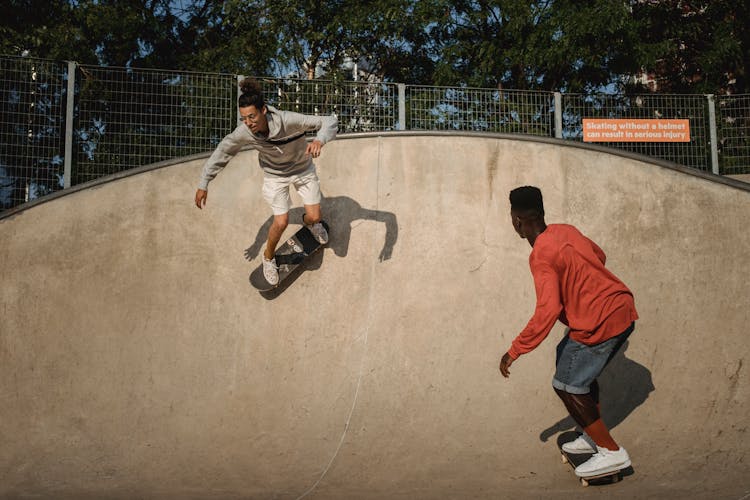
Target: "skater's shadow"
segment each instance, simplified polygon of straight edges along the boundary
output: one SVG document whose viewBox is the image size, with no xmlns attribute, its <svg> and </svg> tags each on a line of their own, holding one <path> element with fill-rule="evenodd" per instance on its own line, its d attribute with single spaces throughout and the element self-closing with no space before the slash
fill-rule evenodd
<svg viewBox="0 0 750 500">
<path fill-rule="evenodd" d="M 602 418 L 606 426 L 610 429 L 614 428 L 627 418 L 634 410 L 645 402 L 651 392 L 655 389 L 650 371 L 642 365 L 626 357 L 625 353 L 629 345 L 629 341 L 626 341 L 598 379 L 600 388 L 600 398 L 602 413 Z M 571 417 L 567 416 L 552 425 L 540 433 L 540 441 L 545 442 L 552 436 L 557 433 L 571 430 L 576 428 L 576 424 Z"/>
<path fill-rule="evenodd" d="M 381 262 L 390 259 L 396 242 L 398 238 L 398 226 L 395 214 L 390 212 L 368 209 L 361 206 L 357 201 L 345 196 L 323 198 L 321 205 L 324 219 L 330 227 L 328 247 L 339 257 L 345 257 L 348 253 L 352 227 L 354 222 L 362 220 L 376 221 L 384 224 L 386 232 L 379 258 Z M 270 292 L 261 293 L 265 298 L 274 298 L 282 292 L 300 275 L 303 270 L 317 270 L 322 264 L 324 252 L 317 252 L 291 274 L 276 288 Z M 268 232 L 273 220 L 271 215 L 258 230 L 255 240 L 243 253 L 248 261 L 256 259 L 265 248 Z M 296 207 L 289 211 L 289 227 L 301 225 L 305 207 Z M 289 228 L 285 234 L 289 233 Z"/>
</svg>

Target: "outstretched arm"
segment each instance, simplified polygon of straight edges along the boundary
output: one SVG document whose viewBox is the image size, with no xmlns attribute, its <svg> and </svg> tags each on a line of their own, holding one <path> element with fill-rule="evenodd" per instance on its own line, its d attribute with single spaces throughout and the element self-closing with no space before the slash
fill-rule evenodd
<svg viewBox="0 0 750 500">
<path fill-rule="evenodd" d="M 207 191 L 208 185 L 227 164 L 240 150 L 247 142 L 246 138 L 248 133 L 245 125 L 239 126 L 222 140 L 206 162 L 201 173 L 201 178 L 195 196 L 195 204 L 200 209 L 205 206 L 207 198 Z"/>
<path fill-rule="evenodd" d="M 535 349 L 549 334 L 554 324 L 560 317 L 563 307 L 560 299 L 559 284 L 556 273 L 550 264 L 538 257 L 530 261 L 532 273 L 534 280 L 537 300 L 534 314 L 525 327 L 513 341 L 508 351 L 511 356 L 516 358 Z"/>
<path fill-rule="evenodd" d="M 288 111 L 279 111 L 288 132 L 299 131 L 315 131 L 317 132 L 313 142 L 318 141 L 321 146 L 328 143 L 336 137 L 338 126 L 338 118 L 334 115 L 309 115 Z"/>
</svg>

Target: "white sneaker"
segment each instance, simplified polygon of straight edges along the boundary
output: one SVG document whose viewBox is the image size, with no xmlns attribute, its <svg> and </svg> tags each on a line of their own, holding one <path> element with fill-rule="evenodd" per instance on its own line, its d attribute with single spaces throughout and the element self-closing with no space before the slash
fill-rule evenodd
<svg viewBox="0 0 750 500">
<path fill-rule="evenodd" d="M 321 245 L 327 244 L 329 238 L 326 230 L 322 223 L 318 222 L 308 227 L 315 238 Z"/>
<path fill-rule="evenodd" d="M 618 451 L 613 451 L 603 448 L 597 446 L 597 452 L 589 460 L 578 466 L 575 470 L 576 476 L 584 478 L 617 471 L 626 468 L 631 465 L 630 459 L 625 449 L 621 447 Z"/>
<path fill-rule="evenodd" d="M 278 268 L 276 264 L 275 258 L 267 260 L 264 255 L 263 260 L 263 271 L 264 277 L 269 284 L 274 286 L 278 284 L 279 280 Z"/>
<path fill-rule="evenodd" d="M 583 433 L 578 438 L 573 441 L 562 444 L 562 450 L 569 454 L 585 454 L 596 453 L 596 446 L 592 439 L 587 434 Z"/>
</svg>

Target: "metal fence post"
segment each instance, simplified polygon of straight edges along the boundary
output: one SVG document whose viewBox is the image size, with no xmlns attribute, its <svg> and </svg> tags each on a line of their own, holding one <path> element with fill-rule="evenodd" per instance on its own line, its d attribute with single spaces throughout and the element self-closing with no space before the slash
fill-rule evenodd
<svg viewBox="0 0 750 500">
<path fill-rule="evenodd" d="M 406 85 L 402 83 L 398 83 L 398 130 L 406 130 Z"/>
<path fill-rule="evenodd" d="M 718 144 L 717 135 L 716 118 L 715 101 L 713 93 L 706 95 L 708 103 L 709 119 L 709 123 L 711 158 L 712 173 L 719 175 L 720 174 L 718 154 Z"/>
<path fill-rule="evenodd" d="M 237 124 L 235 125 L 239 126 L 242 122 L 241 114 L 238 107 L 235 102 L 231 102 L 230 106 L 236 109 L 237 119 Z M 240 83 L 245 79 L 245 75 L 237 75 L 237 82 L 238 96 L 240 93 Z"/>
<path fill-rule="evenodd" d="M 77 66 L 76 62 L 72 61 L 68 61 L 68 74 L 67 85 L 66 104 L 65 127 L 64 165 L 63 188 L 67 189 L 71 187 L 72 177 L 73 134 L 74 124 L 75 81 L 76 70 Z"/>
<path fill-rule="evenodd" d="M 554 129 L 555 137 L 559 139 L 563 139 L 562 110 L 562 96 L 561 92 L 554 92 Z"/>
</svg>

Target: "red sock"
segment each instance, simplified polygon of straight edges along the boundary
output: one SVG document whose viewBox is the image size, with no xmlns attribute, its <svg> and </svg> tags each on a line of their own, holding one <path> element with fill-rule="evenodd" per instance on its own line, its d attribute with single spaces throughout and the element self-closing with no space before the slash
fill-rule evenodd
<svg viewBox="0 0 750 500">
<path fill-rule="evenodd" d="M 607 428 L 600 417 L 594 422 L 585 428 L 584 430 L 599 447 L 605 448 L 611 451 L 615 451 L 619 450 L 619 447 L 610 434 Z"/>
</svg>

